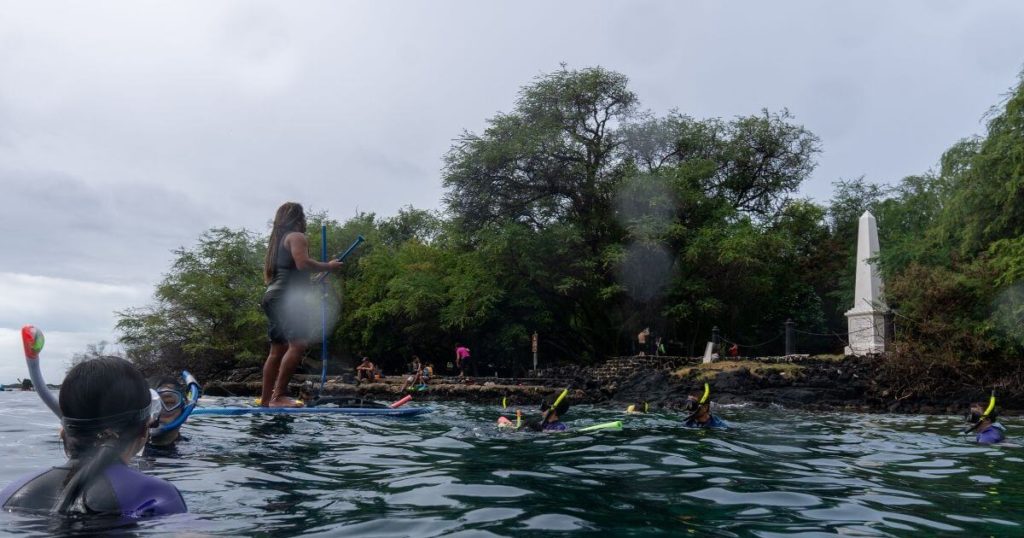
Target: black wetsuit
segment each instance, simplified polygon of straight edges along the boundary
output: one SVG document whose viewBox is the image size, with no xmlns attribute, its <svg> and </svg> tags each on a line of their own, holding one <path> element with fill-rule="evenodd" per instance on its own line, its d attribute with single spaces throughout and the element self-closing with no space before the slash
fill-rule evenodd
<svg viewBox="0 0 1024 538">
<path fill-rule="evenodd" d="M 89 514 L 118 515 L 129 518 L 138 518 L 187 512 L 187 508 L 181 494 L 174 485 L 161 479 L 146 475 L 119 462 L 107 467 L 104 472 L 89 484 L 81 498 L 82 510 Z M 70 463 L 25 476 L 11 483 L 0 492 L 0 507 L 6 510 L 19 510 L 49 512 L 57 501 L 70 468 Z"/>
<path fill-rule="evenodd" d="M 304 341 L 309 340 L 311 328 L 308 311 L 303 303 L 305 293 L 310 287 L 309 273 L 299 270 L 290 250 L 284 244 L 285 234 L 279 245 L 273 276 L 262 299 L 261 306 L 268 319 L 268 337 L 271 342 L 282 344 L 292 341 Z"/>
</svg>

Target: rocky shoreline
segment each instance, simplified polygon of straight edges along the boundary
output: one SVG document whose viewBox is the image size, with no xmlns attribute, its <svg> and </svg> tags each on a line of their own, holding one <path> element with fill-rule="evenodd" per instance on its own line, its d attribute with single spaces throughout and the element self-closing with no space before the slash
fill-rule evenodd
<svg viewBox="0 0 1024 538">
<path fill-rule="evenodd" d="M 417 401 L 457 400 L 478 403 L 498 403 L 505 397 L 509 405 L 533 405 L 546 395 L 571 387 L 570 398 L 576 403 L 618 405 L 646 401 L 655 409 L 673 410 L 682 407 L 688 395 L 702 391 L 703 383 L 709 384 L 715 402 L 722 404 L 746 403 L 808 410 L 940 414 L 961 414 L 970 402 L 985 399 L 987 391 L 959 385 L 959 380 L 951 380 L 949 390 L 937 395 L 893 394 L 879 374 L 882 357 L 791 356 L 751 359 L 733 359 L 701 364 L 699 359 L 679 357 L 619 357 L 595 367 L 567 366 L 540 371 L 537 377 L 521 378 L 480 377 L 467 384 L 450 377 L 435 378 L 426 391 L 412 392 Z M 387 401 L 400 399 L 404 376 L 389 376 L 376 382 L 352 383 L 350 376 L 330 376 L 324 388 L 323 396 L 357 396 Z M 204 393 L 216 396 L 252 396 L 260 393 L 259 369 L 233 371 L 225 380 L 205 382 Z M 1003 414 L 1018 414 L 1024 406 L 1020 387 L 1000 390 L 999 401 Z M 320 375 L 295 375 L 292 392 L 297 395 L 306 381 L 319 385 Z"/>
</svg>

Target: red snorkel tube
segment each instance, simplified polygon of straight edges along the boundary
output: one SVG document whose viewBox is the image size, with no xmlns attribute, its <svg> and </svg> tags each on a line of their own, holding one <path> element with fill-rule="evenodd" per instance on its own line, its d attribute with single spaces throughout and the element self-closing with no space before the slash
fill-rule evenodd
<svg viewBox="0 0 1024 538">
<path fill-rule="evenodd" d="M 21 331 L 26 362 L 31 380 L 36 392 L 42 400 L 55 414 L 59 418 L 63 418 L 55 395 L 47 387 L 40 370 L 40 353 L 44 347 L 45 339 L 42 331 L 31 325 L 25 325 Z"/>
</svg>

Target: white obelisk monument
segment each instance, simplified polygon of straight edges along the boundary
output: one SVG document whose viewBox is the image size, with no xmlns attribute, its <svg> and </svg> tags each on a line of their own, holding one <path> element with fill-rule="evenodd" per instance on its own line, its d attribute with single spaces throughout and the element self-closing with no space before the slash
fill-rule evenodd
<svg viewBox="0 0 1024 538">
<path fill-rule="evenodd" d="M 879 249 L 876 220 L 870 212 L 865 211 L 859 219 L 854 304 L 852 308 L 844 314 L 848 317 L 849 346 L 845 348 L 846 355 L 865 355 L 885 352 L 884 327 L 884 314 L 888 308 L 881 301 L 883 286 L 876 264 L 868 261 L 878 255 Z"/>
</svg>

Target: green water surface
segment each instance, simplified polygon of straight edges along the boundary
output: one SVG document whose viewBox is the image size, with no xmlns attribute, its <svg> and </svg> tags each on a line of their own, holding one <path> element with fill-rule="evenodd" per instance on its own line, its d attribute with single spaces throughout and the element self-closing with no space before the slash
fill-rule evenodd
<svg viewBox="0 0 1024 538">
<path fill-rule="evenodd" d="M 960 417 L 874 415 L 731 407 L 716 409 L 734 427 L 727 431 L 698 431 L 681 428 L 677 414 L 624 417 L 617 409 L 575 406 L 566 421 L 576 427 L 625 418 L 623 431 L 588 434 L 501 434 L 493 427 L 500 408 L 459 403 L 432 403 L 435 413 L 410 419 L 303 416 L 194 417 L 184 428 L 188 439 L 174 451 L 147 455 L 137 462 L 146 472 L 170 480 L 182 491 L 191 513 L 146 521 L 119 531 L 128 534 L 331 536 L 546 536 L 551 535 L 664 536 L 1024 536 L 1024 449 L 1014 446 L 979 447 L 960 434 Z M 55 419 L 33 393 L 0 393 L 0 444 L 8 458 L 0 471 L 0 486 L 25 473 L 64 462 Z M 0 532 L 11 534 L 48 534 L 54 527 L 40 516 L 0 513 Z M 1011 440 L 1024 431 L 1024 423 L 1008 420 Z M 242 400 L 210 398 L 203 405 L 236 405 Z"/>
</svg>

